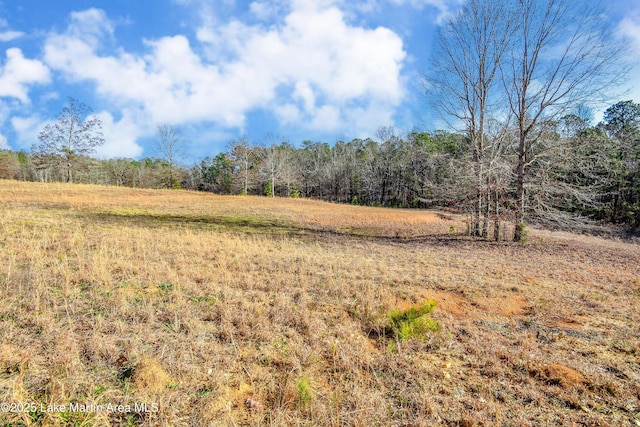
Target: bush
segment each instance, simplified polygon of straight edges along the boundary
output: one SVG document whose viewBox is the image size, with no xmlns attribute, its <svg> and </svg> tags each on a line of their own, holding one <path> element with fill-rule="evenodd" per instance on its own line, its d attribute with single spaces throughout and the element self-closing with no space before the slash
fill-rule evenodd
<svg viewBox="0 0 640 427">
<path fill-rule="evenodd" d="M 422 340 L 424 336 L 428 331 L 437 332 L 441 330 L 441 325 L 429 316 L 430 312 L 436 307 L 437 303 L 435 300 L 425 301 L 421 306 L 414 306 L 404 310 L 400 309 L 394 309 L 389 312 L 387 316 L 389 325 L 393 333 L 400 342 L 404 342 L 414 337 Z"/>
<path fill-rule="evenodd" d="M 269 181 L 266 186 L 263 192 L 266 196 L 271 197 L 275 196 L 274 195 L 274 191 L 273 186 L 271 181 Z"/>
<path fill-rule="evenodd" d="M 297 401 L 298 407 L 305 407 L 309 405 L 312 399 L 312 391 L 308 377 L 301 377 L 296 380 Z"/>
</svg>

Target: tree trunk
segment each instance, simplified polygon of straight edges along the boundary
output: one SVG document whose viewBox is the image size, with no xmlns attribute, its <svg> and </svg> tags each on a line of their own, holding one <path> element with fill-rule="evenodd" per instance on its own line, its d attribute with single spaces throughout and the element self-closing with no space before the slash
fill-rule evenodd
<svg viewBox="0 0 640 427">
<path fill-rule="evenodd" d="M 483 238 L 488 238 L 489 232 L 489 225 L 490 205 L 491 201 L 490 198 L 490 194 L 487 190 L 486 196 L 486 200 L 484 204 L 483 220 L 482 235 Z"/>
<path fill-rule="evenodd" d="M 496 189 L 495 196 L 495 213 L 494 211 L 495 216 L 494 225 L 494 237 L 495 241 L 500 241 L 500 228 L 501 224 L 500 223 L 499 200 L 498 193 Z"/>
<path fill-rule="evenodd" d="M 248 193 L 248 161 L 243 162 L 245 163 L 244 184 L 244 195 L 247 195 Z"/>
<path fill-rule="evenodd" d="M 68 183 L 72 183 L 72 165 L 70 160 L 67 160 L 67 173 L 66 182 Z"/>
<path fill-rule="evenodd" d="M 473 221 L 473 229 L 472 236 L 476 237 L 480 236 L 480 218 L 482 207 L 482 202 L 480 192 L 477 188 L 476 201 L 474 208 Z"/>
<path fill-rule="evenodd" d="M 525 168 L 525 136 L 521 134 L 518 150 L 518 161 L 516 173 L 517 182 L 516 193 L 516 199 L 517 205 L 515 219 L 515 224 L 514 241 L 519 242 L 523 240 L 524 236 L 524 218 L 525 194 L 524 190 Z"/>
</svg>

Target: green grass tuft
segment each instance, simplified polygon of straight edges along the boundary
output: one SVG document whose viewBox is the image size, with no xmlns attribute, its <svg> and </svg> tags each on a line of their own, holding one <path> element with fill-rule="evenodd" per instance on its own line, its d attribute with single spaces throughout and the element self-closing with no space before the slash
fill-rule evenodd
<svg viewBox="0 0 640 427">
<path fill-rule="evenodd" d="M 440 332 L 441 326 L 436 320 L 432 319 L 429 315 L 436 306 L 438 302 L 431 300 L 423 302 L 422 306 L 413 306 L 406 309 L 393 309 L 387 314 L 389 325 L 399 341 L 404 342 L 412 338 L 423 339 L 426 332 Z"/>
</svg>

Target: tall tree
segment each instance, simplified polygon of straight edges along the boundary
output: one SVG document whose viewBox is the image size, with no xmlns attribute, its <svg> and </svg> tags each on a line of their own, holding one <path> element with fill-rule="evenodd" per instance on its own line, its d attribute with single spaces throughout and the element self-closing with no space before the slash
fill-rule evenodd
<svg viewBox="0 0 640 427">
<path fill-rule="evenodd" d="M 442 110 L 456 121 L 463 124 L 473 147 L 474 203 L 474 234 L 486 235 L 486 225 L 480 232 L 479 218 L 489 202 L 491 180 L 487 178 L 487 151 L 504 156 L 504 150 L 487 149 L 492 142 L 487 139 L 486 124 L 491 117 L 504 121 L 502 135 L 508 129 L 510 120 L 515 124 L 514 198 L 516 231 L 513 240 L 522 240 L 525 218 L 528 213 L 527 193 L 534 197 L 537 190 L 530 179 L 533 175 L 531 167 L 553 142 L 548 131 L 549 124 L 566 114 L 572 106 L 604 101 L 606 89 L 617 83 L 626 70 L 622 60 L 622 46 L 612 43 L 613 33 L 596 2 L 585 3 L 577 0 L 469 0 L 440 34 L 439 47 L 429 83 Z M 497 99 L 507 99 L 497 104 Z"/>
<path fill-rule="evenodd" d="M 516 151 L 517 155 L 516 173 L 516 187 L 515 242 L 524 238 L 524 223 L 527 210 L 526 200 L 530 166 L 534 163 L 541 152 L 537 147 L 544 143 L 547 127 L 542 122 L 561 117 L 576 104 L 603 101 L 605 89 L 616 83 L 625 70 L 621 63 L 621 50 L 610 42 L 614 37 L 612 29 L 602 18 L 602 11 L 595 2 L 582 2 L 574 0 L 520 0 L 512 2 L 518 19 L 509 61 L 503 61 L 502 65 L 504 86 L 508 96 L 510 110 L 514 118 L 517 131 Z"/>
<path fill-rule="evenodd" d="M 103 166 L 107 175 L 107 183 L 116 185 L 117 186 L 133 186 L 134 166 L 131 161 L 125 158 L 117 158 L 113 159 L 110 159 L 103 162 Z"/>
<path fill-rule="evenodd" d="M 625 222 L 640 226 L 640 105 L 629 100 L 616 103 L 607 109 L 604 114 L 604 120 L 601 126 L 611 139 L 613 146 L 610 155 L 611 162 L 610 173 L 613 183 L 610 193 L 610 220 L 617 222 Z"/>
<path fill-rule="evenodd" d="M 254 166 L 256 160 L 254 150 L 249 143 L 249 139 L 247 136 L 243 136 L 237 140 L 234 140 L 229 143 L 229 157 L 237 169 L 242 185 L 241 194 L 247 195 L 249 190 L 249 186 L 252 179 L 251 172 Z"/>
<path fill-rule="evenodd" d="M 105 140 L 102 133 L 102 122 L 97 116 L 90 116 L 91 108 L 76 99 L 70 97 L 68 103 L 58 116 L 56 122 L 45 126 L 38 136 L 41 143 L 32 150 L 37 157 L 50 159 L 54 163 L 62 164 L 65 171 L 65 180 L 69 183 L 73 181 L 73 168 L 81 158 L 95 152 L 95 148 L 104 144 Z"/>
<path fill-rule="evenodd" d="M 197 171 L 198 184 L 196 189 L 206 191 L 225 194 L 231 194 L 232 190 L 234 166 L 229 154 L 225 152 L 221 152 L 213 158 L 207 157 L 201 161 L 200 165 L 193 168 Z"/>
<path fill-rule="evenodd" d="M 256 157 L 259 162 L 258 169 L 261 176 L 265 182 L 264 194 L 268 196 L 273 197 L 282 192 L 281 190 L 286 186 L 285 195 L 287 196 L 291 195 L 291 190 L 298 173 L 294 157 L 295 149 L 279 135 L 273 134 L 269 134 L 265 139 L 271 143 L 264 147 L 256 148 Z M 279 144 L 275 141 L 284 141 Z"/>
<path fill-rule="evenodd" d="M 307 140 L 302 143 L 301 153 L 298 157 L 300 162 L 300 173 L 303 184 L 302 191 L 305 197 L 324 198 L 327 191 L 327 186 L 325 180 L 325 172 L 333 150 L 327 143 L 313 142 Z"/>
<path fill-rule="evenodd" d="M 500 66 L 507 51 L 514 29 L 514 21 L 513 12 L 505 1 L 493 0 L 469 0 L 462 8 L 441 30 L 438 37 L 433 62 L 432 72 L 428 77 L 432 98 L 441 111 L 453 119 L 453 125 L 462 124 L 472 146 L 473 177 L 474 185 L 473 203 L 471 207 L 473 220 L 472 233 L 477 236 L 487 236 L 488 184 L 486 159 L 487 151 L 498 154 L 499 150 L 491 149 L 492 140 L 487 140 L 487 123 L 494 111 L 494 104 L 501 96 L 495 89 L 499 79 Z M 484 225 L 481 230 L 480 217 L 485 214 Z"/>
<path fill-rule="evenodd" d="M 157 126 L 158 139 L 157 142 L 157 148 L 161 156 L 168 163 L 168 172 L 167 181 L 165 185 L 170 188 L 180 188 L 180 183 L 176 177 L 176 170 L 178 165 L 184 154 L 184 140 L 180 131 L 174 126 L 167 124 L 161 124 Z"/>
</svg>

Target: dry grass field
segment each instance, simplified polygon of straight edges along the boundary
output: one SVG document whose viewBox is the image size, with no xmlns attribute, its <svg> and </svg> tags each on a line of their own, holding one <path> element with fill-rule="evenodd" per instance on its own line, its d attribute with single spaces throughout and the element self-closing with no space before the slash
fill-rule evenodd
<svg viewBox="0 0 640 427">
<path fill-rule="evenodd" d="M 8 426 L 510 426 L 640 426 L 640 246 L 619 241 L 532 230 L 526 244 L 479 242 L 465 237 L 463 218 L 431 212 L 345 206 L 307 200 L 216 196 L 202 193 L 0 181 L 0 426 Z M 393 327 L 392 314 L 415 312 L 426 301 L 436 301 L 426 330 Z"/>
</svg>

